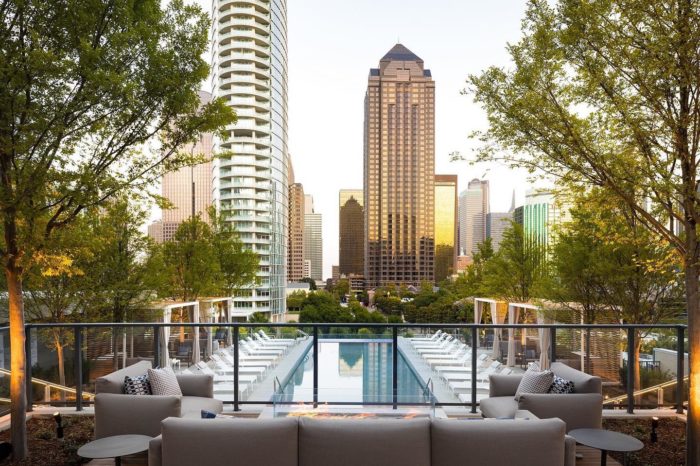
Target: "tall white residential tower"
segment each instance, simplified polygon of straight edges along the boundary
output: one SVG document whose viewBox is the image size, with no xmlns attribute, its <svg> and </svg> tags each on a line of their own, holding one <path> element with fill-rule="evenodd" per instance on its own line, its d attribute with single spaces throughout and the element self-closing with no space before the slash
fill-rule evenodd
<svg viewBox="0 0 700 466">
<path fill-rule="evenodd" d="M 213 201 L 227 219 L 235 225 L 244 243 L 260 255 L 259 283 L 237 296 L 234 301 L 234 316 L 245 317 L 255 312 L 269 313 L 273 321 L 285 311 L 286 262 L 288 200 L 287 147 L 287 11 L 286 0 L 213 0 L 212 55 L 212 87 L 214 96 L 223 98 L 235 109 L 239 121 L 226 129 L 226 138 L 215 139 L 215 152 L 219 157 L 213 161 Z"/>
</svg>

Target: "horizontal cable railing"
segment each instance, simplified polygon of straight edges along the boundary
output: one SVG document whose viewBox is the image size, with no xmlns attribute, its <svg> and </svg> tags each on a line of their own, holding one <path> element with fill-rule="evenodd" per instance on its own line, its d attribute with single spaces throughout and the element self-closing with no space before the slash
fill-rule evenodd
<svg viewBox="0 0 700 466">
<path fill-rule="evenodd" d="M 387 405 L 394 407 L 415 403 L 403 401 L 399 395 L 399 337 L 410 339 L 413 332 L 426 333 L 439 330 L 452 333 L 469 344 L 462 343 L 464 368 L 470 369 L 473 376 L 463 386 L 470 392 L 459 396 L 457 401 L 438 401 L 435 406 L 465 406 L 475 412 L 479 403 L 477 393 L 480 387 L 476 376 L 480 365 L 479 352 L 491 345 L 493 353 L 508 351 L 510 366 L 511 346 L 501 350 L 503 343 L 515 347 L 514 332 L 520 332 L 518 360 L 522 368 L 535 358 L 529 352 L 527 330 L 543 330 L 550 340 L 547 357 L 550 362 L 557 361 L 559 349 L 563 351 L 564 361 L 575 361 L 579 357 L 584 371 L 599 364 L 589 347 L 590 333 L 604 333 L 618 350 L 627 344 L 627 367 L 616 368 L 620 378 L 626 377 L 624 394 L 614 393 L 604 404 L 619 407 L 625 400 L 628 413 L 634 412 L 636 397 L 676 385 L 674 404 L 677 412 L 682 413 L 684 408 L 684 363 L 685 325 L 671 324 L 453 324 L 371 323 L 288 323 L 184 322 L 81 323 L 62 324 L 32 323 L 26 325 L 27 379 L 75 396 L 74 404 L 78 411 L 94 396 L 91 391 L 82 389 L 92 380 L 137 359 L 150 359 L 154 366 L 159 366 L 162 356 L 174 363 L 193 363 L 186 369 L 208 370 L 202 358 L 215 365 L 218 355 L 212 348 L 222 346 L 229 349 L 231 369 L 226 376 L 219 374 L 225 404 L 231 404 L 237 412 L 243 404 L 270 404 L 270 399 L 254 399 L 249 355 L 252 331 L 261 329 L 286 335 L 288 340 L 303 341 L 312 363 L 310 403 Z M 319 395 L 319 342 L 333 333 L 338 342 L 344 337 L 381 337 L 377 341 L 391 348 L 390 400 L 360 403 L 349 400 L 328 401 Z M 635 391 L 635 380 L 639 380 L 639 366 L 636 352 L 638 332 L 663 331 L 675 337 L 676 364 L 674 379 Z M 50 381 L 43 373 L 32 377 L 33 367 L 48 373 L 55 370 L 44 368 L 36 346 L 38 338 L 48 346 L 50 338 L 42 333 L 59 329 L 71 337 L 60 350 L 68 352 L 62 360 L 64 380 L 68 374 L 74 382 L 75 388 Z M 274 393 L 281 391 L 288 380 L 274 375 Z M 34 400 L 32 384 L 27 384 L 28 400 Z M 507 338 L 500 339 L 501 330 L 509 330 Z M 0 369 L 3 378 L 10 372 L 6 369 Z M 8 331 L 9 327 L 0 327 L 0 334 Z M 529 336 L 540 344 L 539 337 Z M 428 381 L 434 385 L 434 378 Z"/>
</svg>

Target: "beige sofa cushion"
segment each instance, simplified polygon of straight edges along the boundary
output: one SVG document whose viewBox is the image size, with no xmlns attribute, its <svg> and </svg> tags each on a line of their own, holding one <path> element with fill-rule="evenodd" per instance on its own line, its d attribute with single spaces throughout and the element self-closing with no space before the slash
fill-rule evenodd
<svg viewBox="0 0 700 466">
<path fill-rule="evenodd" d="M 270 419 L 263 422 L 256 419 L 203 419 L 169 418 L 162 422 L 162 464 L 169 466 L 191 466 L 195 465 L 218 466 L 297 466 L 298 446 L 298 433 L 297 420 L 293 418 L 281 419 Z"/>
<path fill-rule="evenodd" d="M 335 419 L 312 419 L 302 418 L 299 422 L 299 466 L 386 466 L 390 465 L 411 466 L 430 466 L 430 421 L 426 419 L 371 419 L 367 420 Z"/>
<path fill-rule="evenodd" d="M 565 423 L 558 419 L 536 420 L 453 420 L 435 419 L 432 424 L 431 434 L 432 440 L 432 466 L 479 465 L 562 466 L 565 462 Z"/>
<path fill-rule="evenodd" d="M 109 393 L 122 394 L 124 393 L 123 388 L 125 376 L 138 376 L 147 374 L 147 370 L 151 368 L 151 361 L 142 361 L 137 363 L 96 379 L 95 382 L 95 393 Z"/>
</svg>

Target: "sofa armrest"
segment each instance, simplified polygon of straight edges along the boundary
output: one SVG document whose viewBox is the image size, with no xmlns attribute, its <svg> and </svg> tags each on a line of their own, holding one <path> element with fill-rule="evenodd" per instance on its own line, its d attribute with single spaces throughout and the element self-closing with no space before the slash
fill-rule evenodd
<svg viewBox="0 0 700 466">
<path fill-rule="evenodd" d="M 162 435 L 160 435 L 150 440 L 149 444 L 148 455 L 148 466 L 162 466 Z"/>
<path fill-rule="evenodd" d="M 494 374 L 489 376 L 489 397 L 511 396 L 515 396 L 515 394 L 522 378 L 522 375 L 502 375 Z"/>
<path fill-rule="evenodd" d="M 576 442 L 574 438 L 567 435 L 565 437 L 565 451 L 564 466 L 576 466 Z M 149 461 L 149 466 L 153 466 Z M 156 465 L 160 466 L 160 464 Z"/>
<path fill-rule="evenodd" d="M 169 417 L 181 417 L 181 397 L 173 396 L 139 395 L 129 395 L 102 393 L 95 396 L 95 439 L 116 435 L 139 434 L 154 437 L 160 434 L 161 428 L 161 421 Z"/>
<path fill-rule="evenodd" d="M 568 432 L 574 429 L 585 428 L 602 428 L 602 407 L 603 397 L 599 394 L 582 394 L 574 393 L 572 394 L 522 394 L 518 402 L 518 409 L 528 410 L 540 418 L 552 418 L 556 417 L 562 419 L 566 424 Z"/>
<path fill-rule="evenodd" d="M 213 398 L 213 376 L 205 374 L 200 375 L 184 374 L 178 374 L 177 377 L 178 383 L 182 392 L 183 396 L 195 396 L 209 398 Z"/>
</svg>

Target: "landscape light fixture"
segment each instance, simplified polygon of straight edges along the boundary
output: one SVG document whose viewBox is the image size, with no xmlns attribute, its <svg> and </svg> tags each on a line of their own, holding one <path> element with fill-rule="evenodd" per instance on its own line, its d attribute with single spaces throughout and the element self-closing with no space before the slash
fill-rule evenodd
<svg viewBox="0 0 700 466">
<path fill-rule="evenodd" d="M 59 412 L 55 412 L 53 415 L 54 419 L 56 423 L 56 433 L 57 439 L 63 439 L 64 435 L 64 432 L 62 422 L 62 418 Z"/>
<path fill-rule="evenodd" d="M 659 418 L 657 417 L 652 417 L 652 421 L 651 424 L 652 428 L 650 436 L 650 442 L 652 443 L 656 443 L 658 439 L 657 431 L 656 430 L 659 426 Z"/>
</svg>

